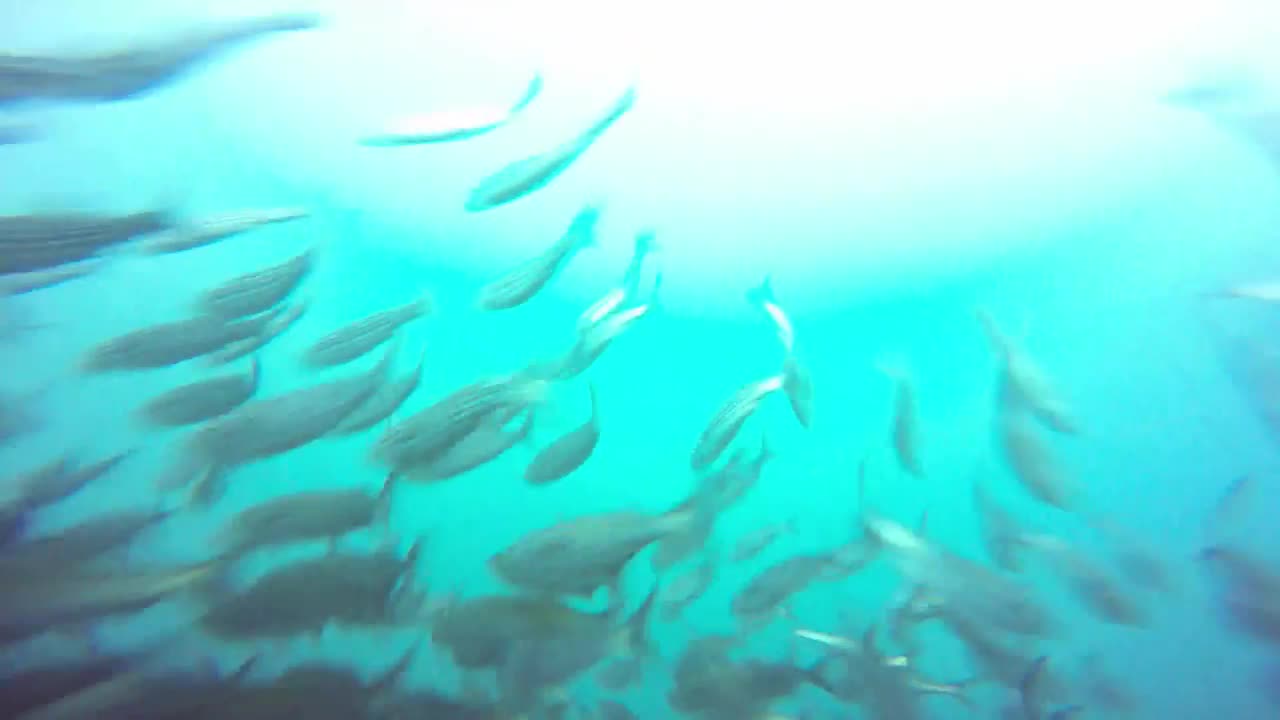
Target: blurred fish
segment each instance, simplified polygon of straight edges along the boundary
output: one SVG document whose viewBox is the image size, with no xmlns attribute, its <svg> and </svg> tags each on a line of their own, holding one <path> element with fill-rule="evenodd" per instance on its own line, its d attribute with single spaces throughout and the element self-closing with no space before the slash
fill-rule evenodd
<svg viewBox="0 0 1280 720">
<path fill-rule="evenodd" d="M 645 230 L 638 233 L 635 239 L 633 253 L 620 285 L 612 289 L 580 314 L 577 324 L 577 330 L 580 335 L 599 324 L 608 316 L 631 304 L 639 301 L 640 284 L 642 280 L 644 264 L 649 255 L 656 251 L 655 233 L 651 230 Z"/>
<path fill-rule="evenodd" d="M 783 522 L 765 525 L 741 537 L 735 545 L 730 557 L 732 562 L 741 562 L 753 559 L 769 547 L 782 536 L 798 532 L 798 520 L 793 517 Z"/>
<path fill-rule="evenodd" d="M 526 440 L 532 431 L 535 417 L 535 411 L 518 408 L 497 408 L 476 427 L 440 455 L 426 463 L 410 466 L 397 476 L 411 482 L 437 482 L 455 477 L 495 460 L 517 444 Z M 523 414 L 523 420 L 515 428 L 508 428 L 509 422 Z"/>
<path fill-rule="evenodd" d="M 25 294 L 52 287 L 87 276 L 99 270 L 105 263 L 105 259 L 92 258 L 61 266 L 21 273 L 0 275 L 0 295 L 12 296 Z"/>
<path fill-rule="evenodd" d="M 260 384 L 260 361 L 255 357 L 252 361 L 247 373 L 236 373 L 214 377 L 175 387 L 155 397 L 135 410 L 135 414 L 147 424 L 157 427 L 174 427 L 199 423 L 222 416 L 247 402 L 256 392 Z"/>
<path fill-rule="evenodd" d="M 537 453 L 526 468 L 524 474 L 525 481 L 531 484 L 539 485 L 554 482 L 572 473 L 584 464 L 594 451 L 599 439 L 599 424 L 597 395 L 594 384 L 588 383 L 591 411 L 590 418 L 580 426 L 562 435 Z"/>
<path fill-rule="evenodd" d="M 628 707 L 617 701 L 605 699 L 599 701 L 596 705 L 597 709 L 596 714 L 599 720 L 639 720 L 639 716 L 634 713 Z"/>
<path fill-rule="evenodd" d="M 543 83 L 541 73 L 535 73 L 528 83 L 522 96 L 512 106 L 504 108 L 486 107 L 440 111 L 406 117 L 392 124 L 385 130 L 361 140 L 359 144 L 371 147 L 395 147 L 446 142 L 468 139 L 487 133 L 510 123 L 540 94 Z"/>
<path fill-rule="evenodd" d="M 900 466 L 908 473 L 918 478 L 924 477 L 925 473 L 920 456 L 919 423 L 916 393 L 914 383 L 907 370 L 885 364 L 879 368 L 895 383 L 894 416 L 891 437 L 893 447 Z"/>
<path fill-rule="evenodd" d="M 1007 571 L 1016 572 L 1021 569 L 1018 539 L 1023 533 L 1022 527 L 1006 509 L 1000 505 L 989 488 L 989 483 L 982 479 L 977 479 L 972 483 L 974 507 L 977 513 L 979 530 L 986 552 L 997 565 Z"/>
<path fill-rule="evenodd" d="M 749 384 L 740 389 L 721 406 L 701 434 L 692 454 L 691 465 L 695 471 L 703 469 L 713 463 L 732 442 L 747 420 L 758 408 L 764 399 L 784 388 L 785 375 L 776 375 Z"/>
<path fill-rule="evenodd" d="M 385 430 L 372 449 L 371 458 L 375 463 L 397 473 L 409 474 L 412 469 L 428 466 L 439 459 L 483 424 L 491 421 L 495 412 L 515 410 L 506 416 L 507 422 L 525 409 L 536 407 L 544 402 L 551 383 L 536 373 L 525 371 L 511 374 L 486 378 L 458 389 L 416 413 L 393 424 Z"/>
<path fill-rule="evenodd" d="M 143 238 L 135 246 L 136 251 L 149 255 L 171 254 L 206 246 L 269 225 L 283 223 L 307 217 L 309 212 L 301 208 L 275 208 L 210 215 L 186 221 L 163 232 Z"/>
<path fill-rule="evenodd" d="M 1039 656 L 1032 664 L 1026 673 L 1020 687 L 1021 704 L 1025 720 L 1040 720 L 1045 717 L 1049 720 L 1065 720 L 1074 716 L 1083 711 L 1081 706 L 1072 706 L 1051 711 L 1046 717 L 1044 706 L 1046 701 L 1043 696 L 1043 686 L 1048 656 Z"/>
<path fill-rule="evenodd" d="M 1060 539 L 1052 536 L 1027 534 L 1020 537 L 1017 542 L 1049 561 L 1053 570 L 1093 615 L 1103 621 L 1121 625 L 1140 626 L 1147 624 L 1149 619 L 1147 611 L 1131 596 L 1127 593 L 1114 576 L 1105 568 Z"/>
<path fill-rule="evenodd" d="M 794 329 L 789 317 L 777 303 L 772 285 L 771 276 L 766 275 L 759 285 L 748 291 L 746 297 L 749 303 L 761 309 L 769 318 L 774 325 L 779 339 L 788 355 L 794 351 Z"/>
<path fill-rule="evenodd" d="M 162 231 L 172 226 L 172 219 L 166 214 L 155 210 L 115 215 L 74 212 L 0 216 L 0 275 L 27 273 L 44 270 L 89 259 L 98 254 L 142 236 Z M 4 57 L 0 54 L 0 101 L 4 92 Z"/>
<path fill-rule="evenodd" d="M 621 310 L 610 310 L 597 322 L 579 330 L 576 342 L 566 355 L 557 361 L 548 364 L 545 375 L 558 380 L 570 380 L 590 368 L 611 343 L 642 318 L 650 314 L 656 306 L 662 278 L 660 273 L 655 279 L 647 299 L 641 304 L 633 305 Z"/>
<path fill-rule="evenodd" d="M 479 306 L 486 310 L 510 309 L 526 303 L 545 287 L 582 249 L 595 245 L 599 217 L 601 210 L 598 205 L 587 205 L 578 212 L 565 232 L 557 242 L 538 256 L 527 261 L 481 289 L 480 293 Z"/>
<path fill-rule="evenodd" d="M 222 534 L 223 543 L 231 554 L 278 545 L 326 539 L 333 546 L 343 535 L 378 524 L 385 530 L 389 517 L 394 486 L 392 478 L 387 478 L 379 492 L 373 496 L 361 489 L 317 490 L 292 493 L 261 502 L 239 512 L 229 520 Z"/>
<path fill-rule="evenodd" d="M 837 579 L 839 569 L 833 565 L 833 553 L 823 553 L 791 556 L 768 567 L 754 576 L 734 596 L 731 602 L 731 613 L 741 622 L 754 623 L 773 618 L 791 597 L 818 581 Z"/>
<path fill-rule="evenodd" d="M 233 21 L 204 28 L 193 28 L 180 34 L 109 53 L 74 56 L 26 56 L 11 54 L 0 56 L 0 105 L 39 99 L 114 101 L 137 97 L 171 83 L 183 75 L 236 47 L 269 34 L 310 29 L 320 25 L 320 17 L 308 14 L 279 14 Z"/>
<path fill-rule="evenodd" d="M 275 308 L 297 288 L 313 268 L 315 251 L 310 249 L 286 261 L 234 277 L 201 293 L 195 304 L 198 310 L 211 316 L 231 320 L 264 313 Z"/>
<path fill-rule="evenodd" d="M 112 454 L 94 462 L 82 465 L 77 462 L 74 455 L 64 454 L 17 478 L 13 485 L 23 507 L 29 510 L 36 510 L 72 496 L 94 481 L 109 473 L 134 454 L 135 450 L 131 449 Z"/>
<path fill-rule="evenodd" d="M 1000 448 L 1004 459 L 1014 476 L 1033 497 L 1040 501 L 1066 511 L 1077 510 L 1083 491 L 1077 481 L 1065 472 L 1053 454 L 1046 441 L 1037 435 L 1035 427 L 1020 415 L 1003 414 L 997 421 Z"/>
<path fill-rule="evenodd" d="M 110 338 L 89 349 L 81 358 L 80 369 L 86 373 L 96 373 L 161 368 L 215 352 L 231 344 L 257 335 L 282 311 L 277 308 L 252 317 L 230 321 L 217 317 L 204 315 L 185 320 L 154 324 Z"/>
<path fill-rule="evenodd" d="M 684 531 L 703 518 L 697 509 L 657 515 L 626 511 L 580 516 L 525 535 L 490 559 L 489 567 L 505 582 L 527 591 L 586 598 L 592 597 L 600 587 L 608 587 L 614 604 L 622 599 L 618 586 L 623 568 L 636 555 L 654 542 L 670 534 Z"/>
<path fill-rule="evenodd" d="M 1117 566 L 1130 581 L 1151 591 L 1166 594 L 1172 593 L 1177 589 L 1173 574 L 1167 563 L 1145 542 L 1132 530 L 1111 519 L 1099 517 L 1093 520 L 1093 526 L 1105 540 Z"/>
<path fill-rule="evenodd" d="M 974 312 L 1001 364 L 999 385 L 1001 404 L 1006 411 L 1024 410 L 1058 433 L 1074 434 L 1078 432 L 1078 425 L 1070 410 L 1054 388 L 1043 371 L 1025 351 L 1017 346 L 996 324 L 989 312 L 980 308 Z"/>
<path fill-rule="evenodd" d="M 420 384 L 427 357 L 427 350 L 424 348 L 417 365 L 405 377 L 384 384 L 367 400 L 341 421 L 331 434 L 336 436 L 347 435 L 365 431 L 386 420 L 399 409 Z"/>
<path fill-rule="evenodd" d="M 1031 588 L 995 571 L 935 545 L 903 525 L 879 516 L 865 515 L 864 523 L 868 537 L 883 548 L 900 572 L 916 586 L 926 589 L 941 600 L 950 612 L 968 620 L 1020 635 L 1041 636 L 1049 634 L 1056 624 L 1052 616 L 1039 602 Z"/>
<path fill-rule="evenodd" d="M 309 368 L 324 368 L 350 362 L 363 356 L 391 340 L 400 327 L 431 312 L 433 303 L 429 295 L 424 295 L 415 301 L 370 315 L 330 332 L 314 343 L 303 353 L 302 363 Z"/>
<path fill-rule="evenodd" d="M 295 303 L 285 305 L 267 313 L 268 319 L 255 334 L 229 343 L 205 356 L 206 365 L 216 366 L 229 363 L 257 352 L 290 328 L 300 319 L 307 310 L 308 304 L 305 299 Z"/>
<path fill-rule="evenodd" d="M 629 87 L 602 118 L 574 137 L 551 148 L 512 163 L 482 180 L 471 192 L 465 204 L 465 210 L 472 212 L 478 212 L 495 208 L 525 196 L 543 187 L 566 170 L 619 119 L 631 108 L 635 100 L 635 90 Z"/>
<path fill-rule="evenodd" d="M 0 122 L 0 146 L 25 144 L 41 139 L 43 133 L 34 125 L 29 123 L 13 122 Z"/>
<path fill-rule="evenodd" d="M 1208 542 L 1212 545 L 1240 524 L 1242 515 L 1257 504 L 1259 483 L 1256 477 L 1251 475 L 1236 477 L 1226 488 L 1208 514 L 1205 521 L 1205 535 Z"/>
<path fill-rule="evenodd" d="M 327 435 L 348 415 L 370 398 L 386 379 L 388 369 L 395 356 L 397 348 L 393 343 L 377 364 L 361 374 L 301 388 L 271 397 L 254 399 L 205 424 L 188 438 L 186 461 L 193 475 L 216 468 L 216 472 L 204 476 L 207 482 L 220 481 L 222 475 L 236 467 L 298 448 Z"/>
<path fill-rule="evenodd" d="M 596 683 L 604 689 L 614 691 L 622 691 L 638 684 L 643 680 L 647 657 L 637 655 L 613 660 L 600 669 L 595 676 Z"/>
<path fill-rule="evenodd" d="M 52 568 L 70 569 L 102 557 L 129 544 L 144 532 L 164 522 L 175 514 L 173 509 L 151 508 L 144 510 L 122 510 L 93 516 L 58 532 L 29 537 L 0 551 L 0 577 L 10 578 L 47 572 Z"/>
<path fill-rule="evenodd" d="M 215 637 L 226 640 L 254 640 L 291 637 L 301 634 L 319 634 L 330 624 L 352 627 L 413 626 L 423 620 L 416 598 L 410 590 L 421 545 L 416 542 L 402 558 L 392 545 L 370 553 L 337 552 L 280 566 L 259 577 L 248 587 L 220 599 L 200 619 L 201 628 Z"/>
<path fill-rule="evenodd" d="M 701 561 L 686 570 L 666 585 L 660 598 L 661 616 L 664 621 L 670 622 L 678 619 L 685 609 L 704 595 L 714 582 L 720 559 L 714 549 L 708 548 Z"/>
</svg>

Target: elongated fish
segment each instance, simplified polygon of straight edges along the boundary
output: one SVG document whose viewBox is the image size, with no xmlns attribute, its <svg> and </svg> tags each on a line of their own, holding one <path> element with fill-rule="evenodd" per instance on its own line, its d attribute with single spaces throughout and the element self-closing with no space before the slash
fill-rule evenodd
<svg viewBox="0 0 1280 720">
<path fill-rule="evenodd" d="M 543 84 L 542 74 L 535 74 L 530 80 L 523 94 L 514 105 L 505 108 L 497 107 L 481 107 L 440 111 L 410 116 L 396 121 L 384 130 L 361 140 L 360 144 L 370 147 L 396 147 L 447 142 L 468 139 L 490 132 L 509 123 L 540 94 Z"/>
<path fill-rule="evenodd" d="M 432 463 L 491 417 L 494 412 L 503 408 L 520 409 L 536 406 L 542 402 L 549 388 L 549 381 L 534 374 L 522 372 L 509 375 L 487 378 L 460 388 L 415 414 L 397 422 L 386 430 L 376 443 L 371 453 L 371 460 L 395 472 Z"/>
<path fill-rule="evenodd" d="M 554 482 L 568 475 L 583 465 L 594 451 L 599 439 L 599 425 L 597 393 L 593 384 L 588 385 L 590 399 L 591 413 L 587 421 L 580 426 L 561 436 L 537 453 L 526 468 L 524 478 L 527 483 L 540 485 Z"/>
<path fill-rule="evenodd" d="M 432 310 L 432 299 L 425 295 L 415 301 L 370 315 L 331 332 L 314 343 L 303 353 L 302 360 L 307 367 L 320 368 L 333 366 L 349 362 L 363 356 L 390 340 L 401 326 L 423 316 Z"/>
<path fill-rule="evenodd" d="M 362 489 L 320 490 L 288 494 L 259 503 L 237 513 L 229 522 L 222 536 L 228 551 L 236 553 L 265 547 L 318 540 L 335 541 L 343 535 L 376 524 L 385 525 L 388 520 L 394 482 L 389 476 L 378 493 L 371 495 Z"/>
<path fill-rule="evenodd" d="M 643 275 L 645 259 L 658 249 L 655 241 L 656 233 L 651 230 L 643 230 L 635 236 L 633 253 L 620 285 L 612 289 L 589 307 L 579 317 L 576 328 L 580 334 L 598 324 L 625 304 L 638 301 L 640 285 Z"/>
<path fill-rule="evenodd" d="M 202 312 L 227 319 L 234 319 L 264 312 L 278 305 L 294 291 L 311 271 L 314 260 L 314 250 L 308 250 L 284 262 L 231 278 L 225 282 L 202 293 L 197 300 L 196 307 Z"/>
<path fill-rule="evenodd" d="M 185 222 L 165 232 L 144 238 L 134 247 L 141 253 L 150 255 L 169 254 L 206 246 L 250 231 L 268 225 L 282 223 L 306 217 L 308 212 L 301 208 L 274 208 L 206 216 Z"/>
<path fill-rule="evenodd" d="M 635 88 L 628 88 L 603 117 L 577 136 L 550 149 L 514 162 L 481 181 L 471 193 L 465 204 L 465 209 L 472 212 L 488 210 L 514 201 L 543 187 L 566 170 L 619 119 L 631 108 L 635 100 Z"/>
<path fill-rule="evenodd" d="M 588 370 L 617 337 L 621 335 L 638 321 L 652 312 L 657 305 L 657 295 L 663 278 L 660 274 L 655 277 L 654 284 L 647 301 L 643 304 L 609 312 L 598 321 L 584 328 L 580 328 L 574 346 L 561 358 L 549 364 L 547 371 L 550 376 L 560 380 L 569 380 Z"/>
<path fill-rule="evenodd" d="M 779 339 L 788 355 L 794 350 L 794 329 L 790 319 L 787 314 L 778 304 L 773 290 L 771 276 L 766 275 L 760 284 L 748 291 L 746 296 L 749 303 L 761 309 L 769 318 L 774 325 Z"/>
<path fill-rule="evenodd" d="M 169 323 L 160 323 L 122 334 L 103 342 L 87 351 L 80 363 L 80 371 L 88 373 L 159 368 L 169 366 L 214 352 L 232 343 L 255 336 L 280 313 L 277 309 L 248 318 L 232 320 L 206 315 Z"/>
<path fill-rule="evenodd" d="M 206 462 L 226 468 L 278 454 L 300 447 L 329 433 L 339 422 L 369 398 L 384 381 L 396 350 L 394 343 L 374 367 L 358 375 L 309 386 L 271 397 L 252 400 L 203 426 L 191 439 L 192 446 Z"/>
<path fill-rule="evenodd" d="M 0 146 L 24 144 L 38 140 L 41 136 L 41 132 L 33 125 L 24 123 L 0 122 Z"/>
<path fill-rule="evenodd" d="M 383 385 L 364 403 L 342 420 L 332 432 L 335 436 L 352 434 L 364 431 L 387 419 L 397 410 L 419 386 L 425 365 L 427 353 L 425 347 L 416 367 L 405 377 Z"/>
<path fill-rule="evenodd" d="M 1019 414 L 1002 416 L 997 422 L 1000 446 L 1004 459 L 1015 477 L 1028 493 L 1040 501 L 1066 511 L 1076 510 L 1081 500 L 1082 490 L 1078 482 L 1063 469 L 1045 440 L 1036 434 L 1035 427 Z"/>
<path fill-rule="evenodd" d="M 137 409 L 137 416 L 148 424 L 160 427 L 173 427 L 200 423 L 228 413 L 248 401 L 260 386 L 260 361 L 254 357 L 247 373 L 237 373 L 210 378 L 176 387 L 155 397 Z"/>
<path fill-rule="evenodd" d="M 0 552 L 0 577 L 10 578 L 25 574 L 48 572 L 50 568 L 71 568 L 96 559 L 126 545 L 148 529 L 160 524 L 173 515 L 173 510 L 152 508 L 141 510 L 124 510 L 93 516 L 62 531 L 28 538 Z"/>
<path fill-rule="evenodd" d="M 596 228 L 600 213 L 599 206 L 589 205 L 578 212 L 561 238 L 551 247 L 538 256 L 524 263 L 497 280 L 487 285 L 481 290 L 479 304 L 481 308 L 488 310 L 510 309 L 522 305 L 543 289 L 580 250 L 595 244 Z"/>
<path fill-rule="evenodd" d="M 102 258 L 92 258 L 66 265 L 23 273 L 18 273 L 0 276 L 0 295 L 12 296 L 25 294 L 52 287 L 87 276 L 102 268 L 105 262 Z"/>
<path fill-rule="evenodd" d="M 300 13 L 275 15 L 229 22 L 216 27 L 194 28 L 166 39 L 159 39 L 111 53 L 70 56 L 7 55 L 0 57 L 0 105 L 38 99 L 114 101 L 134 98 L 162 87 L 232 49 L 269 34 L 310 29 L 319 26 L 321 21 L 318 15 Z"/>
<path fill-rule="evenodd" d="M 205 365 L 215 366 L 223 365 L 245 357 L 258 351 L 277 338 L 295 324 L 305 313 L 309 305 L 306 298 L 277 309 L 259 331 L 249 337 L 231 342 L 204 357 Z"/>
<path fill-rule="evenodd" d="M 894 384 L 894 406 L 891 436 L 891 443 L 900 467 L 914 477 L 923 477 L 925 473 L 920 455 L 919 424 L 915 385 L 909 373 L 903 368 L 882 364 L 881 369 Z"/>
<path fill-rule="evenodd" d="M 98 214 L 78 212 L 0 216 L 0 275 L 38 271 L 88 259 L 101 252 L 145 235 L 162 231 L 172 226 L 170 217 L 163 212 L 146 211 L 119 215 Z"/>
<path fill-rule="evenodd" d="M 737 435 L 746 421 L 758 408 L 763 400 L 770 395 L 784 388 L 784 375 L 776 375 L 749 384 L 740 389 L 721 406 L 702 433 L 692 453 L 691 466 L 695 471 L 703 469 L 715 462 Z"/>
<path fill-rule="evenodd" d="M 441 454 L 429 462 L 410 466 L 402 472 L 405 479 L 414 482 L 437 482 L 456 477 L 495 460 L 513 447 L 527 438 L 532 430 L 535 414 L 532 410 L 517 406 L 496 408 L 472 430 Z M 516 427 L 508 429 L 510 422 L 523 413 L 524 418 Z"/>
</svg>

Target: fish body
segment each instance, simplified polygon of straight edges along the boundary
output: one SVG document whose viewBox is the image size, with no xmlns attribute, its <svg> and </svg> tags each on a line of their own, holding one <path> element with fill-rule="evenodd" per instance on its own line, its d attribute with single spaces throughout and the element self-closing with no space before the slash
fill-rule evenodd
<svg viewBox="0 0 1280 720">
<path fill-rule="evenodd" d="M 703 469 L 715 461 L 731 443 L 747 420 L 758 408 L 761 403 L 768 395 L 783 389 L 785 380 L 783 376 L 777 375 L 746 385 L 738 391 L 720 407 L 700 436 L 691 457 L 691 466 L 695 471 Z"/>
<path fill-rule="evenodd" d="M 589 419 L 579 427 L 561 436 L 537 453 L 526 468 L 524 475 L 525 481 L 532 484 L 546 484 L 561 479 L 581 467 L 592 454 L 599 440 L 599 428 L 597 394 L 594 385 L 589 385 L 591 412 Z"/>
<path fill-rule="evenodd" d="M 394 123 L 383 131 L 361 140 L 361 144 L 370 147 L 398 147 L 449 142 L 468 139 L 486 134 L 506 125 L 516 118 L 541 92 L 543 79 L 540 73 L 531 78 L 522 96 L 512 106 L 505 108 L 486 107 L 435 112 L 407 117 Z"/>
<path fill-rule="evenodd" d="M 176 427 L 204 422 L 226 414 L 250 400 L 256 392 L 260 384 L 260 363 L 255 357 L 248 372 L 231 374 L 210 378 L 176 387 L 157 396 L 137 409 L 136 414 L 149 425 L 157 427 Z"/>
<path fill-rule="evenodd" d="M 600 211 L 598 207 L 590 205 L 579 211 L 562 237 L 553 245 L 538 256 L 524 263 L 497 280 L 487 285 L 481 290 L 479 304 L 484 310 L 497 310 L 514 308 L 527 302 L 545 287 L 568 263 L 580 251 L 595 244 L 595 237 Z"/>
<path fill-rule="evenodd" d="M 424 316 L 432 310 L 432 300 L 425 296 L 410 303 L 370 315 L 329 333 L 313 344 L 304 353 L 302 359 L 304 365 L 310 368 L 324 368 L 346 363 L 361 357 L 392 339 L 397 331 L 405 324 Z"/>
<path fill-rule="evenodd" d="M 300 284 L 310 272 L 314 263 L 314 251 L 309 250 L 283 262 L 234 277 L 202 293 L 196 301 L 196 309 L 209 315 L 230 320 L 265 313 L 283 302 Z"/>
</svg>

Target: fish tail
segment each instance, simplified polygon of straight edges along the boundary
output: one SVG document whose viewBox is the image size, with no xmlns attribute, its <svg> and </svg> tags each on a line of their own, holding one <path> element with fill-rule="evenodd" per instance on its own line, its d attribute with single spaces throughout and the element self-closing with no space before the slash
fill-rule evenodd
<svg viewBox="0 0 1280 720">
<path fill-rule="evenodd" d="M 624 638 L 627 646 L 632 653 L 637 656 L 645 655 L 650 651 L 651 645 L 649 634 L 649 621 L 660 590 L 660 584 L 656 579 L 649 592 L 643 601 L 625 622 L 625 633 Z"/>
<path fill-rule="evenodd" d="M 250 359 L 250 383 L 256 393 L 256 391 L 260 385 L 261 373 L 261 364 L 259 356 L 256 354 Z"/>
<path fill-rule="evenodd" d="M 389 472 L 384 479 L 383 484 L 376 498 L 375 521 L 377 524 L 385 526 L 389 521 L 392 504 L 392 499 L 394 495 L 394 489 L 398 479 L 398 475 L 393 472 Z"/>
<path fill-rule="evenodd" d="M 635 247 L 633 255 L 638 258 L 642 258 L 661 249 L 656 240 L 656 232 L 652 229 L 646 228 L 637 233 L 635 240 Z"/>
<path fill-rule="evenodd" d="M 766 274 L 763 278 L 760 284 L 748 290 L 746 294 L 746 298 L 748 302 L 754 305 L 762 306 L 768 304 L 776 304 L 776 299 L 772 286 L 771 275 Z"/>
</svg>

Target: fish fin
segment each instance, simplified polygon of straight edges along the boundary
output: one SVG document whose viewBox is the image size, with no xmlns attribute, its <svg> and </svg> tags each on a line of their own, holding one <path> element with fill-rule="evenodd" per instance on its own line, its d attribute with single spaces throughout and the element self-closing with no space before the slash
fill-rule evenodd
<svg viewBox="0 0 1280 720">
<path fill-rule="evenodd" d="M 760 284 L 748 290 L 746 294 L 747 301 L 752 304 L 762 306 L 768 304 L 776 304 L 776 299 L 772 285 L 771 275 L 766 274 L 763 278 Z"/>
<path fill-rule="evenodd" d="M 255 394 L 260 386 L 261 376 L 261 364 L 259 354 L 253 354 L 250 359 L 250 381 Z"/>
<path fill-rule="evenodd" d="M 649 636 L 649 621 L 657 599 L 660 594 L 660 582 L 655 580 L 650 590 L 643 601 L 625 622 L 625 639 L 628 649 L 636 656 L 647 656 L 651 650 L 651 644 Z"/>
<path fill-rule="evenodd" d="M 389 523 L 393 497 L 398 476 L 393 472 L 389 472 L 386 476 L 377 496 L 374 515 L 374 523 L 383 527 L 387 527 Z"/>
</svg>

